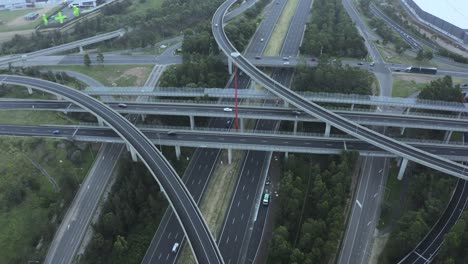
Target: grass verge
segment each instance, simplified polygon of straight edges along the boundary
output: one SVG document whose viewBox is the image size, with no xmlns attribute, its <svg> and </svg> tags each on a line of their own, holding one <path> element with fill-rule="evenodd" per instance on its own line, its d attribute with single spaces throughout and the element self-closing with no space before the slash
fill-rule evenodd
<svg viewBox="0 0 468 264">
<path fill-rule="evenodd" d="M 284 9 L 272 34 L 268 44 L 264 53 L 264 56 L 279 56 L 283 42 L 287 34 L 291 21 L 296 10 L 299 2 L 299 0 L 292 0 L 288 1 Z"/>
<path fill-rule="evenodd" d="M 235 185 L 239 176 L 239 172 L 245 152 L 233 150 L 232 157 L 232 164 L 227 164 L 227 150 L 222 150 L 219 160 L 223 161 L 223 164 L 217 164 L 202 200 L 200 204 L 200 209 L 215 239 L 219 237 L 230 202 L 235 189 Z M 196 263 L 190 248 L 185 245 L 178 263 Z"/>
<path fill-rule="evenodd" d="M 79 72 L 83 74 L 87 75 L 95 79 L 101 83 L 106 86 L 142 86 L 146 81 L 154 65 L 91 65 L 90 67 L 82 66 L 70 66 L 50 67 L 46 67 L 46 69 L 63 70 L 69 70 Z"/>
<path fill-rule="evenodd" d="M 388 177 L 387 183 L 385 187 L 385 195 L 382 204 L 382 208 L 377 229 L 381 230 L 388 226 L 391 222 L 392 213 L 395 207 L 399 206 L 401 189 L 402 187 L 402 182 L 397 179 L 397 176 L 400 169 L 396 166 L 395 162 L 391 162 L 391 166 Z"/>
<path fill-rule="evenodd" d="M 66 115 L 60 112 L 52 111 L 37 111 L 15 110 L 2 110 L 0 113 L 0 123 L 3 124 L 28 125 L 44 125 L 48 124 L 63 125 L 69 125 L 78 124 L 78 122 L 70 118 Z"/>
<path fill-rule="evenodd" d="M 394 97 L 400 97 L 404 98 L 409 96 L 416 92 L 420 91 L 420 90 L 426 86 L 426 83 L 417 83 L 414 81 L 407 81 L 399 79 L 395 79 L 393 82 L 392 95 Z"/>
</svg>

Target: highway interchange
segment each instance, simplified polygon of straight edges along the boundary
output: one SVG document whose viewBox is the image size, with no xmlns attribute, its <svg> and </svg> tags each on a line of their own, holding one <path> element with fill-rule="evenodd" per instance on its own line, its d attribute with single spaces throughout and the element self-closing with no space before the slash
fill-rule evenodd
<svg viewBox="0 0 468 264">
<path fill-rule="evenodd" d="M 27 130 L 28 128 L 24 128 L 23 126 L 22 128 L 17 128 L 20 129 L 20 130 L 13 133 L 16 134 L 16 135 L 23 134 L 23 135 L 37 135 L 38 134 L 37 131 L 29 131 L 29 134 L 24 129 Z M 360 122 L 361 116 L 363 116 L 362 113 L 356 114 L 348 114 L 348 116 L 345 116 L 351 120 L 356 121 L 356 117 L 358 120 L 357 121 L 360 122 L 361 124 L 365 124 L 365 122 Z M 290 120 L 291 118 L 290 110 L 282 110 L 283 112 L 282 113 L 275 113 L 275 116 L 276 114 L 285 116 L 286 120 Z M 50 105 L 45 105 L 45 104 L 55 104 L 51 102 L 35 102 L 33 103 L 35 107 L 40 107 L 44 106 L 44 107 L 50 107 Z M 248 114 L 263 114 L 261 112 L 257 112 L 255 113 L 255 111 L 265 111 L 265 110 L 254 109 L 253 111 L 252 109 L 248 109 L 245 113 L 242 113 L 248 115 Z M 73 129 L 71 131 L 74 131 L 69 133 L 76 133 L 76 135 L 78 137 L 82 135 L 78 133 L 86 132 L 86 128 L 81 128 L 79 130 Z M 228 114 L 219 111 L 219 107 L 216 106 L 217 108 L 212 110 L 213 112 L 220 113 L 222 118 L 223 116 L 226 117 L 231 117 Z M 311 114 L 310 109 L 307 109 L 307 104 L 304 104 L 304 102 L 302 102 L 301 106 L 303 110 Z M 28 104 L 29 103 L 29 106 L 31 106 L 31 102 L 22 102 L 23 103 L 13 102 L 16 103 L 16 105 L 11 105 L 9 107 L 18 107 L 18 104 Z M 62 135 L 59 136 L 66 136 L 66 135 L 70 136 L 70 134 L 67 133 L 67 128 L 60 128 L 61 131 L 64 131 Z M 33 128 L 37 130 L 48 129 L 47 132 L 43 132 L 46 137 L 45 133 L 48 133 L 48 135 L 50 136 L 50 128 Z M 181 110 L 180 108 L 183 108 L 181 106 L 177 106 L 178 111 L 180 112 L 189 111 L 191 109 Z M 463 126 L 463 122 L 457 121 L 457 120 L 453 120 L 453 122 L 457 123 L 457 127 L 458 125 L 462 125 Z M 373 118 L 368 116 L 375 116 L 375 114 L 367 113 L 367 118 Z M 269 81 L 267 79 L 260 79 L 261 82 L 264 82 L 264 84 Z M 447 161 L 443 160 L 441 162 L 439 166 L 444 166 L 444 164 Z M 305 115 L 302 115 L 300 118 L 302 119 L 306 119 L 307 121 L 310 121 L 306 117 L 304 117 Z M 9 80 L 8 78 L 12 78 L 11 76 L 7 77 L 4 79 L 5 82 L 8 82 Z M 181 137 L 181 135 L 179 135 L 179 133 L 183 134 L 183 132 L 177 132 L 177 136 L 176 137 L 179 139 L 179 137 Z M 192 110 L 191 111 L 194 111 L 194 109 L 199 108 L 198 106 L 192 106 Z M 435 158 L 431 155 L 428 156 L 427 158 L 429 161 L 430 159 Z M 339 115 L 346 115 L 346 113 L 343 112 L 338 112 Z M 354 131 L 356 134 L 358 131 L 356 130 L 361 129 L 361 127 L 358 127 L 356 126 L 357 129 Z M 161 134 L 160 133 L 158 137 L 160 137 L 162 139 L 164 135 L 164 133 Z M 118 107 L 116 108 L 114 104 L 114 110 L 123 110 L 123 109 L 118 109 Z M 146 111 L 144 110 L 144 106 L 139 105 L 138 107 L 142 107 L 142 110 L 141 111 Z M 421 152 L 412 152 L 412 153 L 417 153 L 418 155 L 421 155 Z M 18 82 L 18 81 L 25 81 L 16 79 L 13 81 Z M 341 145 L 340 148 L 342 149 L 343 148 L 342 143 L 339 143 Z M 276 91 L 276 94 L 280 94 L 280 91 Z M 245 67 L 249 66 L 249 64 L 247 62 Z M 295 103 L 293 100 L 289 100 L 290 102 Z M 112 134 L 113 132 L 111 131 L 106 132 Z M 129 108 L 133 108 L 134 106 L 129 106 Z M 446 123 L 440 125 L 443 126 L 446 125 Z M 372 146 L 371 148 L 377 149 L 375 147 Z M 274 85 L 277 85 L 278 84 L 273 82 Z M 240 141 L 245 140 L 245 139 L 240 139 Z M 268 109 L 269 111 L 272 111 L 272 109 Z M 118 136 L 114 133 L 114 138 L 115 136 Z M 207 170 L 209 167 L 205 166 Z M 283 49 L 287 45 L 283 46 Z M 410 147 L 409 150 L 413 150 Z M 464 171 L 463 171 L 462 175 L 464 175 Z M 28 85 L 33 85 L 30 83 Z M 174 106 L 169 106 L 169 107 L 174 107 Z M 169 113 L 169 114 L 174 114 L 174 113 Z M 416 119 L 421 117 L 416 117 Z M 327 121 L 329 121 L 329 119 L 326 119 Z M 399 152 L 396 152 L 397 154 L 399 154 Z M 199 198 L 196 198 L 197 200 L 199 200 Z M 292 52 L 291 54 L 295 55 Z M 102 131 L 99 132 L 99 133 L 102 133 Z M 167 140 L 170 141 L 170 138 Z M 429 148 L 426 148 L 427 151 Z M 465 155 L 464 152 L 463 152 L 463 155 Z M 305 120 L 301 120 L 301 121 L 305 121 Z M 369 123 L 369 124 L 373 124 L 373 123 Z M 23 129 L 23 131 L 21 131 L 21 129 Z M 326 143 L 326 144 L 330 144 L 330 143 Z M 449 151 L 453 151 L 453 150 L 449 150 Z M 446 155 L 446 156 L 450 156 L 450 155 Z M 411 122 L 414 123 L 415 121 Z M 303 2 L 306 2 L 306 1 L 303 1 Z M 80 63 L 83 63 L 80 61 Z M 177 63 L 177 62 L 174 62 L 174 63 Z M 465 74 L 462 72 L 462 74 Z M 263 76 L 260 76 L 260 77 L 263 77 Z M 161 111 L 164 111 L 161 109 Z M 319 110 L 322 110 L 322 109 L 319 109 Z M 326 113 L 326 110 L 325 110 L 325 113 Z M 120 111 L 120 112 L 123 112 L 123 111 Z M 320 113 L 320 112 L 317 112 L 317 113 Z M 366 113 L 363 113 L 365 115 Z M 384 116 L 385 114 L 382 114 Z M 8 129 L 11 130 L 11 128 Z M 92 135 L 92 132 L 91 132 L 91 135 Z M 349 148 L 352 149 L 352 147 Z M 214 155 L 214 154 L 211 154 L 211 155 Z M 449 169 L 449 171 L 452 171 Z M 199 255 L 196 256 L 199 257 Z M 218 258 L 218 261 L 220 261 Z M 71 110 L 71 108 L 69 108 Z M 331 117 L 333 117 L 333 115 Z M 194 207 L 196 207 L 196 205 Z"/>
</svg>

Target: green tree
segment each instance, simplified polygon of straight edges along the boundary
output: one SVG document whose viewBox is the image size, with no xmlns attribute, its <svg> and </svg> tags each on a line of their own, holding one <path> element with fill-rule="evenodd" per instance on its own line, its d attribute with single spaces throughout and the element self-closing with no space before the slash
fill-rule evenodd
<svg viewBox="0 0 468 264">
<path fill-rule="evenodd" d="M 416 60 L 420 61 L 424 60 L 425 56 L 424 58 L 424 52 L 421 48 L 420 51 L 419 49 L 416 56 Z"/>
<path fill-rule="evenodd" d="M 84 56 L 84 64 L 86 67 L 90 67 L 91 63 L 91 60 L 88 53 L 87 52 Z"/>
<path fill-rule="evenodd" d="M 459 85 L 453 85 L 452 77 L 447 75 L 442 78 L 437 79 L 430 82 L 427 86 L 422 89 L 420 94 L 419 94 L 418 98 L 422 99 L 437 100 L 455 102 L 460 102 L 463 96 Z"/>
<path fill-rule="evenodd" d="M 427 60 L 431 60 L 433 57 L 433 52 L 431 51 L 424 51 L 424 58 Z"/>
<path fill-rule="evenodd" d="M 97 55 L 97 62 L 101 64 L 105 63 L 104 62 L 104 56 L 102 52 L 101 54 L 100 50 Z"/>
</svg>

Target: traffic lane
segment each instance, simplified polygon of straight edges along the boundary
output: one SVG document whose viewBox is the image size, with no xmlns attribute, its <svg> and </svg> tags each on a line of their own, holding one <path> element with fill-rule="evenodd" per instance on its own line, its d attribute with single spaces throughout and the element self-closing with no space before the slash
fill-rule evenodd
<svg viewBox="0 0 468 264">
<path fill-rule="evenodd" d="M 276 25 L 277 22 L 287 2 L 286 0 L 277 0 L 266 6 L 264 18 L 263 20 L 257 29 L 256 33 L 253 36 L 251 40 L 251 44 L 244 54 L 247 56 L 262 56 L 267 44 L 268 43 L 274 29 L 272 25 Z"/>
<path fill-rule="evenodd" d="M 230 204 L 227 216 L 223 226 L 219 240 L 219 247 L 224 259 L 225 263 L 238 263 L 241 249 L 247 227 L 249 222 L 251 209 L 254 205 L 255 195 L 259 181 L 262 168 L 260 161 L 264 157 L 260 151 L 249 151 L 243 163 L 243 166 L 240 177 L 237 183 L 235 192 Z"/>
<path fill-rule="evenodd" d="M 142 263 L 175 263 L 180 251 L 175 254 L 172 252 L 172 248 L 175 243 L 179 243 L 180 246 L 185 239 L 184 233 L 171 208 L 169 208 L 167 213 L 169 214 L 168 221 L 166 222 L 161 222 L 161 226 L 163 231 L 152 248 L 149 252 L 153 252 L 143 259 Z M 183 180 L 196 202 L 199 203 L 202 194 L 206 186 L 210 174 L 214 167 L 214 163 L 203 163 L 204 159 L 217 160 L 217 156 L 220 150 L 214 149 L 200 149 L 199 153 L 196 158 L 197 162 L 191 163 L 194 164 L 183 179 Z"/>
<path fill-rule="evenodd" d="M 166 212 L 148 248 L 142 261 L 142 263 L 157 263 L 162 261 L 161 258 L 166 255 L 166 262 L 173 263 L 177 260 L 180 251 L 172 257 L 170 255 L 175 241 L 181 238 L 176 237 L 182 229 L 176 220 L 171 208 L 169 208 Z M 209 172 L 205 171 L 198 175 L 191 175 L 195 173 L 193 169 L 195 165 L 203 164 L 206 166 L 211 166 L 213 170 L 220 153 L 220 149 L 215 149 L 207 150 L 204 148 L 198 148 L 194 157 L 188 166 L 191 166 L 187 169 L 188 175 L 184 173 L 184 180 L 190 181 L 190 179 L 198 177 L 202 179 L 198 181 L 198 185 L 206 185 L 211 175 L 212 171 L 211 169 Z M 221 118 L 212 118 L 207 126 L 217 128 L 225 128 L 226 124 L 229 119 Z M 238 77 L 239 87 L 246 87 L 250 79 L 244 75 Z M 188 188 L 194 197 L 198 197 L 197 202 L 199 202 L 204 192 L 204 187 L 199 193 L 192 189 L 195 187 L 189 186 Z M 164 238 L 171 237 L 171 234 L 176 234 L 172 240 L 166 238 L 161 244 L 161 239 Z M 234 82 L 230 81 L 227 86 L 232 88 L 234 86 Z M 223 102 L 231 102 L 233 99 L 224 99 Z M 180 245 L 182 245 L 185 238 L 180 239 Z M 214 155 L 217 158 L 213 158 Z M 232 127 L 232 122 L 230 124 Z"/>
<path fill-rule="evenodd" d="M 453 226 L 457 222 L 463 211 L 466 206 L 468 194 L 467 181 L 460 179 L 453 196 L 459 198 L 454 200 L 457 202 L 450 203 L 447 208 L 440 220 L 436 225 L 434 231 L 430 237 L 431 239 L 424 240 L 416 250 L 416 252 L 427 258 L 432 258 L 439 249 L 443 242 L 445 237 L 445 234 L 448 233 Z"/>
<path fill-rule="evenodd" d="M 437 129 L 463 131 L 468 130 L 468 124 L 465 119 L 460 119 L 448 117 L 404 115 L 390 114 L 371 112 L 360 112 L 356 113 L 347 111 L 336 111 L 334 112 L 360 124 L 375 125 L 383 123 L 388 126 Z M 230 102 L 223 106 L 219 105 L 215 106 L 207 105 L 188 105 L 165 103 L 158 104 L 132 103 L 125 103 L 125 108 L 119 106 L 119 103 L 108 103 L 113 109 L 120 113 L 131 113 L 135 111 L 147 112 L 147 114 L 158 113 L 161 115 L 166 115 L 171 112 L 175 115 L 185 115 L 189 114 L 203 116 L 207 114 L 223 116 L 230 116 L 234 117 L 233 107 Z M 239 114 L 248 116 L 251 115 L 260 115 L 268 119 L 292 120 L 294 116 L 297 121 L 322 122 L 312 116 L 305 114 L 295 115 L 296 110 L 285 109 L 239 106 Z M 71 103 L 52 101 L 48 102 L 44 101 L 23 101 L 15 100 L 13 101 L 0 101 L 0 109 L 23 109 L 73 111 L 76 112 L 85 112 L 87 111 Z M 227 106 L 230 110 L 224 110 Z"/>
<path fill-rule="evenodd" d="M 370 152 L 381 153 L 380 148 L 368 143 L 349 138 L 301 137 L 297 136 L 264 134 L 227 134 L 227 132 L 212 133 L 208 133 L 204 131 L 176 131 L 176 135 L 168 135 L 166 131 L 158 131 L 146 129 L 142 129 L 143 133 L 153 141 L 160 139 L 163 145 L 168 141 L 190 142 L 197 141 L 203 146 L 202 142 L 243 146 L 247 147 L 252 144 L 276 147 L 279 149 L 283 146 L 293 146 L 297 148 L 320 148 L 338 150 L 344 149 L 365 152 Z M 5 135 L 58 137 L 69 138 L 76 132 L 75 137 L 83 136 L 118 138 L 118 135 L 113 131 L 107 128 L 81 128 L 58 126 L 30 126 L 8 125 L 0 125 L 0 134 Z M 462 145 L 428 145 L 423 143 L 413 142 L 406 142 L 411 145 L 432 153 L 436 155 L 455 156 L 468 156 L 468 149 Z M 60 134 L 56 135 L 52 134 L 54 130 L 60 130 Z"/>
<path fill-rule="evenodd" d="M 181 56 L 158 56 L 128 55 L 109 55 L 104 58 L 104 64 L 153 64 L 180 64 L 183 60 Z M 67 55 L 60 60 L 58 64 L 61 65 L 83 65 L 84 61 L 82 55 Z M 92 64 L 99 64 L 96 55 L 91 55 L 90 58 Z"/>
<path fill-rule="evenodd" d="M 83 189 L 78 190 L 77 197 L 73 200 L 79 202 L 75 207 L 75 211 L 71 212 L 70 218 L 68 216 L 63 220 L 68 222 L 61 225 L 61 229 L 63 225 L 63 230 L 58 230 L 55 236 L 61 236 L 58 243 L 48 251 L 48 258 L 51 263 L 71 263 L 78 247 L 82 240 L 93 215 L 92 213 L 96 210 L 101 195 L 106 187 L 109 180 L 110 176 L 116 165 L 116 155 L 119 155 L 123 148 L 122 144 L 108 144 L 104 147 L 109 149 L 110 156 L 106 157 L 108 162 L 104 162 L 101 166 L 93 166 L 92 170 L 83 183 Z M 93 177 L 93 175 L 104 175 L 104 177 Z"/>
<path fill-rule="evenodd" d="M 172 252 L 172 247 L 177 241 L 182 247 L 182 242 L 185 240 L 182 229 L 170 207 L 166 212 L 164 217 L 164 221 L 161 222 L 149 247 L 141 263 L 158 263 L 164 260 L 167 263 L 175 263 L 180 253 L 174 254 Z M 199 203 L 217 161 L 220 153 L 220 149 L 212 149 L 198 148 L 196 152 L 195 159 L 190 162 L 190 167 L 186 172 L 183 179 L 187 187 L 194 198 Z M 219 128 L 224 128 L 228 119 L 222 118 L 210 119 L 209 125 L 210 127 Z M 199 187 L 203 185 L 203 189 Z M 178 234 L 182 234 L 181 238 Z"/>
<path fill-rule="evenodd" d="M 443 214 L 432 228 L 430 231 L 416 247 L 416 249 L 412 251 L 398 263 L 426 263 L 426 259 L 433 258 L 443 242 L 444 236 L 458 220 L 467 204 L 468 194 L 467 181 L 459 179 L 451 200 Z"/>
<path fill-rule="evenodd" d="M 307 21 L 308 16 L 311 8 L 312 0 L 301 0 L 298 5 L 290 24 L 289 29 L 285 38 L 281 52 L 281 56 L 295 56 L 299 53 L 299 49 Z"/>
<path fill-rule="evenodd" d="M 200 262 L 221 262 L 222 260 L 213 238 L 196 205 L 192 198 L 173 169 L 165 159 L 156 149 L 150 141 L 135 127 L 128 121 L 108 107 L 96 100 L 79 92 L 65 86 L 33 78 L 4 75 L 2 81 L 6 83 L 28 86 L 63 96 L 74 102 L 79 102 L 83 107 L 91 110 L 101 117 L 111 126 L 122 135 L 137 152 L 147 166 L 164 189 L 168 199 L 175 208 L 179 215 L 179 219 L 184 225 L 185 231 L 193 243 L 192 248 Z"/>
<path fill-rule="evenodd" d="M 364 172 L 366 175 L 366 181 L 363 193 L 359 198 L 362 207 L 359 208 L 359 217 L 356 234 L 354 240 L 354 247 L 351 248 L 351 258 L 349 263 L 367 263 L 370 253 L 369 247 L 373 246 L 369 242 L 371 241 L 377 221 L 378 217 L 376 214 L 379 204 L 379 195 L 383 189 L 381 185 L 383 179 L 385 158 L 369 157 L 368 160 L 368 164 L 365 168 Z"/>
</svg>

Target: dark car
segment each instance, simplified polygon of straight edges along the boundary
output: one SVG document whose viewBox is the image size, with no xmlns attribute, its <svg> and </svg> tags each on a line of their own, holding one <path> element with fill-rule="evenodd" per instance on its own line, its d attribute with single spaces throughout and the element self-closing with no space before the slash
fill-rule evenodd
<svg viewBox="0 0 468 264">
<path fill-rule="evenodd" d="M 257 56 L 259 55 L 255 56 L 255 59 L 261 59 L 261 56 Z"/>
</svg>

